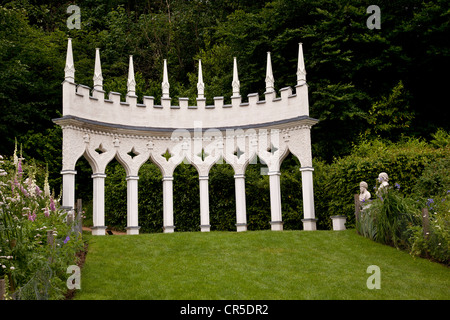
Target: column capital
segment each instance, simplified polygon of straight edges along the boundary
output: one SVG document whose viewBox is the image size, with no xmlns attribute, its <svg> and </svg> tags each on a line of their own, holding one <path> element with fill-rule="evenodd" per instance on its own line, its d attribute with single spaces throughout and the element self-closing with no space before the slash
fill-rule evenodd
<svg viewBox="0 0 450 320">
<path fill-rule="evenodd" d="M 102 173 L 95 173 L 91 175 L 91 178 L 106 178 L 106 174 Z"/>
<path fill-rule="evenodd" d="M 279 171 L 270 171 L 266 174 L 270 176 L 272 175 L 276 175 L 280 176 L 281 174 L 281 172 Z"/>
<path fill-rule="evenodd" d="M 240 178 L 245 179 L 245 175 L 243 174 L 235 174 L 234 177 L 235 179 Z"/>
<path fill-rule="evenodd" d="M 139 176 L 127 176 L 126 178 L 127 182 L 129 180 L 139 180 Z"/>
<path fill-rule="evenodd" d="M 209 178 L 209 176 L 199 176 L 199 180 L 208 180 Z"/>
<path fill-rule="evenodd" d="M 75 170 L 65 169 L 67 170 L 62 170 L 61 169 L 60 174 L 64 175 L 67 174 L 73 174 L 73 175 L 77 174 L 77 171 Z"/>
<path fill-rule="evenodd" d="M 173 176 L 163 176 L 162 181 L 173 181 L 174 180 Z"/>
<path fill-rule="evenodd" d="M 303 172 L 304 171 L 312 171 L 310 172 L 314 171 L 314 168 L 311 166 L 307 166 L 299 168 L 299 171 Z"/>
</svg>

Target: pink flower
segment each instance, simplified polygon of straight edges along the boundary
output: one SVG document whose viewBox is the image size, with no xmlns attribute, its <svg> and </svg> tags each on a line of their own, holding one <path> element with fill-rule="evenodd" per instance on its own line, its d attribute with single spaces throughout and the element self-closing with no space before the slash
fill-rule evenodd
<svg viewBox="0 0 450 320">
<path fill-rule="evenodd" d="M 19 177 L 21 177 L 23 172 L 21 160 L 19 160 L 18 165 L 18 173 Z"/>
<path fill-rule="evenodd" d="M 44 211 L 44 213 L 45 217 L 49 217 L 50 213 L 48 207 L 46 207 Z"/>
<path fill-rule="evenodd" d="M 35 192 L 37 196 L 40 196 L 42 192 L 39 187 L 40 186 L 36 186 L 35 188 Z"/>
<path fill-rule="evenodd" d="M 56 209 L 54 201 L 52 197 L 50 199 L 50 210 L 52 211 L 56 211 Z"/>
<path fill-rule="evenodd" d="M 28 220 L 32 221 L 33 222 L 34 222 L 36 218 L 36 214 L 34 210 L 32 215 L 28 214 Z"/>
</svg>

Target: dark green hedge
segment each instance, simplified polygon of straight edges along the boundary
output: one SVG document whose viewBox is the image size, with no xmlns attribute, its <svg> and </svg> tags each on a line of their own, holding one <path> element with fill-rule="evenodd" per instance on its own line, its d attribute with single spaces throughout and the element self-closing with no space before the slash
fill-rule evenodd
<svg viewBox="0 0 450 320">
<path fill-rule="evenodd" d="M 448 177 L 445 173 L 450 157 L 449 146 L 437 147 L 427 142 L 413 139 L 395 143 L 376 141 L 364 141 L 354 147 L 352 153 L 329 164 L 319 160 L 314 160 L 314 187 L 316 216 L 318 229 L 331 229 L 331 215 L 347 215 L 347 228 L 354 228 L 354 194 L 359 193 L 359 183 L 366 180 L 373 198 L 375 194 L 376 179 L 381 171 L 387 172 L 392 186 L 398 182 L 403 194 L 416 196 L 418 200 L 422 197 L 431 197 L 436 192 L 450 189 Z M 209 177 L 210 211 L 211 230 L 234 231 L 236 222 L 234 172 L 229 164 L 218 164 L 212 167 Z M 174 223 L 177 231 L 198 231 L 200 222 L 199 186 L 198 173 L 192 165 L 182 164 L 174 171 Z M 149 162 L 142 166 L 139 173 L 139 223 L 142 232 L 161 232 L 163 224 L 163 210 L 162 177 L 158 167 Z M 249 166 L 246 171 L 246 197 L 248 230 L 270 229 L 270 196 L 268 175 L 261 174 L 264 165 L 258 162 Z M 283 162 L 281 169 L 282 212 L 285 230 L 293 229 L 302 230 L 303 211 L 300 164 L 294 156 L 290 155 Z M 125 170 L 115 161 L 107 166 L 105 201 L 106 220 L 107 226 L 122 229 L 126 226 L 126 191 Z"/>
<path fill-rule="evenodd" d="M 354 194 L 359 194 L 359 185 L 360 181 L 367 181 L 373 199 L 375 195 L 376 180 L 380 172 L 386 172 L 389 177 L 389 184 L 393 186 L 398 183 L 403 194 L 414 196 L 419 200 L 424 197 L 423 188 L 418 187 L 425 169 L 441 161 L 448 161 L 450 157 L 450 147 L 437 148 L 423 141 L 412 139 L 396 143 L 384 143 L 379 141 L 363 142 L 354 148 L 353 152 L 348 156 L 336 160 L 329 165 L 319 161 L 314 161 L 315 173 L 314 179 L 316 206 L 316 216 L 319 220 L 320 227 L 330 229 L 332 224 L 328 216 L 335 215 L 347 215 L 347 227 L 354 227 Z M 441 171 L 436 177 L 448 175 L 445 171 Z M 437 184 L 434 180 L 428 184 Z M 442 189 L 447 187 L 442 184 Z"/>
</svg>

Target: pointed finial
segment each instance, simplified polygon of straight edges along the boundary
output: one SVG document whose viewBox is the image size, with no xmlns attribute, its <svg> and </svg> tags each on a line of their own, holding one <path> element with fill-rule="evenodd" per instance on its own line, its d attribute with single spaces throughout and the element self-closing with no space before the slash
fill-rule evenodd
<svg viewBox="0 0 450 320">
<path fill-rule="evenodd" d="M 274 79 L 272 70 L 271 57 L 271 53 L 269 52 L 267 52 L 267 59 L 266 78 L 265 80 L 266 84 L 266 92 L 273 92 L 274 90 Z"/>
<path fill-rule="evenodd" d="M 302 43 L 299 43 L 298 61 L 297 76 L 297 85 L 302 85 L 306 83 L 306 73 L 303 55 Z"/>
<path fill-rule="evenodd" d="M 133 57 L 131 54 L 129 57 L 129 68 L 127 84 L 127 94 L 130 95 L 135 95 L 135 89 L 136 85 L 134 71 L 133 61 Z"/>
<path fill-rule="evenodd" d="M 203 99 L 204 97 L 204 87 L 205 87 L 203 82 L 202 67 L 201 60 L 199 60 L 198 78 L 197 88 L 198 90 L 198 98 Z"/>
<path fill-rule="evenodd" d="M 168 60 L 164 59 L 163 79 L 162 86 L 162 97 L 165 98 L 169 98 L 169 91 L 170 85 L 168 80 L 167 61 Z"/>
<path fill-rule="evenodd" d="M 234 56 L 233 71 L 233 80 L 232 82 L 233 96 L 239 96 L 240 94 L 240 83 L 238 75 L 237 62 L 236 56 L 235 58 Z"/>
<path fill-rule="evenodd" d="M 103 90 L 103 80 L 101 67 L 100 56 L 99 48 L 96 48 L 95 61 L 94 73 L 93 80 L 94 85 L 93 88 L 99 90 Z"/>
<path fill-rule="evenodd" d="M 68 42 L 66 58 L 66 62 L 64 72 L 65 70 L 65 79 L 66 81 L 74 83 L 75 70 L 74 66 L 72 49 L 72 45 L 71 38 L 68 38 Z"/>
</svg>

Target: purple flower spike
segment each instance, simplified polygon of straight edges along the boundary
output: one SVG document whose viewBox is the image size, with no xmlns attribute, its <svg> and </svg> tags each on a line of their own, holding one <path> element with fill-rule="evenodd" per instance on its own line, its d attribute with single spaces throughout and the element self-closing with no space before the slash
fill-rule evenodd
<svg viewBox="0 0 450 320">
<path fill-rule="evenodd" d="M 51 196 L 50 201 L 50 210 L 52 211 L 56 211 L 56 209 L 53 198 Z"/>
</svg>

